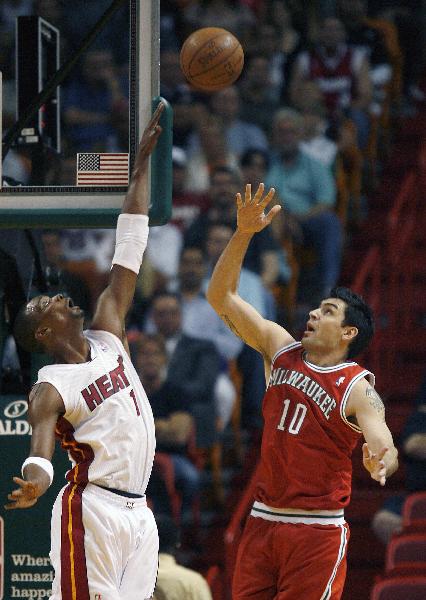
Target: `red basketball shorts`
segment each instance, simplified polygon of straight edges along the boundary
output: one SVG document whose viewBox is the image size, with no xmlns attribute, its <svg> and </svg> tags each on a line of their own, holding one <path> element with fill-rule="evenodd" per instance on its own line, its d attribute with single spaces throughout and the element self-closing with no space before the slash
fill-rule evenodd
<svg viewBox="0 0 426 600">
<path fill-rule="evenodd" d="M 342 594 L 346 573 L 346 553 L 349 536 L 349 528 L 347 524 L 339 525 L 299 524 L 271 521 L 249 515 L 239 547 L 233 582 L 232 600 L 339 600 Z"/>
</svg>

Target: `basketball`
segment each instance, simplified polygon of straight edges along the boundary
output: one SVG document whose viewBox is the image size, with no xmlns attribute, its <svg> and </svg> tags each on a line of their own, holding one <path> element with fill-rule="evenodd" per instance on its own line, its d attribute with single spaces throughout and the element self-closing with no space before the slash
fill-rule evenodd
<svg viewBox="0 0 426 600">
<path fill-rule="evenodd" d="M 238 39 L 230 32 L 222 28 L 208 27 L 195 31 L 185 40 L 180 53 L 180 65 L 187 81 L 196 88 L 207 92 L 220 90 L 232 84 L 240 76 L 244 63 L 244 51 Z"/>
</svg>

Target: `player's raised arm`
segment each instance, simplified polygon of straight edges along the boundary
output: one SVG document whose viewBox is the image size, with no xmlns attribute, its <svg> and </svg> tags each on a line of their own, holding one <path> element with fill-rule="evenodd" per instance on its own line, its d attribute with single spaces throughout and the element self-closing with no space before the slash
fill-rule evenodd
<svg viewBox="0 0 426 600">
<path fill-rule="evenodd" d="M 160 103 L 149 123 L 146 127 L 140 142 L 129 186 L 117 224 L 115 252 L 110 277 L 109 284 L 99 298 L 91 328 L 106 331 L 113 333 L 123 340 L 125 336 L 124 328 L 125 324 L 125 318 L 133 300 L 137 275 L 138 275 L 147 241 L 148 235 L 149 185 L 149 159 L 161 132 L 159 121 L 165 105 Z"/>
<path fill-rule="evenodd" d="M 34 505 L 39 497 L 45 493 L 53 481 L 53 468 L 51 462 L 55 445 L 55 429 L 58 417 L 66 411 L 61 397 L 54 387 L 47 383 L 35 385 L 30 394 L 28 415 L 32 430 L 30 455 L 24 462 L 21 469 L 21 477 L 14 477 L 13 481 L 19 486 L 8 495 L 9 504 L 5 505 L 5 509 L 28 508 Z"/>
<path fill-rule="evenodd" d="M 280 205 L 273 206 L 266 215 L 265 210 L 273 198 L 275 192 L 272 187 L 268 193 L 264 195 L 264 185 L 260 184 L 256 193 L 252 196 L 251 185 L 247 184 L 244 197 L 237 193 L 237 229 L 218 261 L 214 270 L 207 293 L 207 298 L 212 306 L 232 331 L 252 347 L 262 353 L 266 361 L 269 361 L 278 349 L 294 341 L 291 335 L 283 328 L 277 324 L 264 318 L 249 304 L 238 295 L 238 283 L 243 260 L 252 236 L 266 227 L 280 210 Z"/>
<path fill-rule="evenodd" d="M 363 465 L 374 480 L 378 481 L 381 485 L 385 485 L 386 479 L 398 469 L 398 452 L 394 445 L 392 435 L 385 421 L 385 407 L 379 395 L 375 390 L 366 380 L 362 378 L 354 387 L 349 397 L 345 415 L 354 417 L 362 431 L 366 442 L 363 446 Z"/>
</svg>

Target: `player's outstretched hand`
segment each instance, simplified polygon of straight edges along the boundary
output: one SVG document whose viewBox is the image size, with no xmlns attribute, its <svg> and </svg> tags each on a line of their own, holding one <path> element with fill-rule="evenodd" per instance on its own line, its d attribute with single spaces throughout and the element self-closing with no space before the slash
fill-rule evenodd
<svg viewBox="0 0 426 600">
<path fill-rule="evenodd" d="M 363 452 L 363 464 L 366 469 L 370 474 L 372 479 L 377 480 L 383 487 L 386 482 L 387 471 L 385 463 L 383 459 L 384 456 L 388 450 L 388 447 L 383 448 L 376 454 L 371 452 L 369 448 L 367 443 L 364 443 L 362 448 Z"/>
<path fill-rule="evenodd" d="M 265 209 L 273 199 L 275 191 L 272 187 L 265 196 L 264 193 L 264 184 L 260 183 L 256 193 L 252 196 L 251 184 L 247 184 L 245 189 L 244 200 L 239 192 L 236 196 L 237 208 L 237 222 L 238 230 L 244 233 L 255 233 L 260 231 L 270 224 L 273 219 L 281 209 L 281 205 L 276 205 L 271 208 L 267 214 L 264 213 Z"/>
<path fill-rule="evenodd" d="M 39 494 L 38 486 L 32 482 L 23 480 L 23 479 L 17 477 L 13 477 L 13 481 L 20 486 L 20 487 L 12 491 L 7 497 L 10 502 L 3 507 L 7 510 L 22 508 L 20 509 L 32 507 L 37 501 Z"/>
<path fill-rule="evenodd" d="M 138 149 L 133 172 L 133 176 L 139 173 L 147 167 L 149 157 L 153 150 L 161 133 L 162 129 L 159 123 L 164 108 L 164 104 L 160 102 L 155 111 L 151 119 L 144 130 Z"/>
</svg>

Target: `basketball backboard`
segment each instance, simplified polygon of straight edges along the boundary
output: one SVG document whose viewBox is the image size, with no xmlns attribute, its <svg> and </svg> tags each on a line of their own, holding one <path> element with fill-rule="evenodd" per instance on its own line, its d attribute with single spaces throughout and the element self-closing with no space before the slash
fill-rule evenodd
<svg viewBox="0 0 426 600">
<path fill-rule="evenodd" d="M 0 192 L 0 228 L 67 227 L 114 227 L 128 186 L 105 178 L 89 186 L 84 185 L 84 179 L 77 181 L 77 157 L 82 155 L 108 157 L 118 154 L 127 158 L 131 170 L 140 136 L 159 99 L 159 0 L 78 0 L 71 2 L 61 0 L 57 3 L 59 14 L 40 13 L 40 48 L 45 36 L 52 55 L 52 40 L 57 29 L 60 39 L 61 69 L 74 62 L 61 83 L 59 95 L 61 131 L 61 147 L 59 155 L 49 144 L 42 144 L 28 124 L 21 132 L 29 134 L 16 136 L 10 152 L 3 142 L 3 148 L 7 153 L 3 162 L 3 186 Z M 151 163 L 151 198 L 150 221 L 151 225 L 161 225 L 169 219 L 171 199 L 171 174 L 172 118 L 170 106 L 166 105 L 161 122 L 163 131 Z M 16 72 L 3 74 L 3 107 L 4 141 L 19 119 L 19 113 L 13 115 L 11 98 L 19 76 Z M 52 77 L 46 73 L 48 61 L 41 51 L 39 91 L 45 88 Z M 100 33 L 87 44 L 88 36 L 109 10 L 110 15 Z M 80 105 L 82 92 L 87 88 L 89 92 Z M 78 61 L 73 59 L 81 51 Z"/>
</svg>

